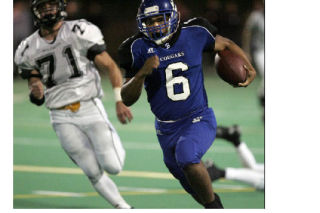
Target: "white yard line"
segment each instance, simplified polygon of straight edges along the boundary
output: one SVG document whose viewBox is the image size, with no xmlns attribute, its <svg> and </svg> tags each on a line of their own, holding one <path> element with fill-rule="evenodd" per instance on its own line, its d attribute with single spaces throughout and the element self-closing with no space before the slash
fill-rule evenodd
<svg viewBox="0 0 320 213">
<path fill-rule="evenodd" d="M 98 192 L 83 192 L 81 193 L 71 192 L 51 191 L 45 190 L 35 190 L 28 194 L 15 194 L 13 199 L 24 199 L 39 198 L 62 197 L 87 197 L 98 196 Z M 144 188 L 134 187 L 118 186 L 119 190 L 122 195 L 141 195 L 164 194 L 187 194 L 183 189 L 175 189 L 153 188 Z M 215 186 L 216 192 L 222 193 L 233 192 L 254 192 L 255 188 L 238 185 L 234 185 L 218 184 L 216 182 Z"/>
<path fill-rule="evenodd" d="M 53 191 L 37 190 L 36 191 L 32 191 L 32 194 L 43 195 L 51 196 L 66 197 L 84 197 L 88 196 L 84 193 L 65 192 Z"/>
<path fill-rule="evenodd" d="M 14 144 L 17 145 L 35 146 L 40 147 L 59 147 L 60 149 L 60 142 L 56 139 L 48 139 L 20 137 L 14 137 Z M 161 151 L 160 145 L 159 145 L 157 141 L 148 143 L 136 142 L 125 141 L 124 143 L 123 141 L 124 148 L 130 150 L 146 150 L 153 151 L 151 150 Z M 220 146 L 214 146 L 214 148 L 209 149 L 208 152 L 222 153 L 225 154 L 232 153 L 232 154 L 236 152 L 234 148 L 230 146 L 224 146 L 218 145 Z M 250 150 L 254 153 L 253 154 L 261 155 L 259 154 L 264 154 L 264 149 L 262 148 L 251 148 L 250 146 Z"/>
<path fill-rule="evenodd" d="M 26 199 L 37 198 L 60 197 L 87 197 L 98 196 L 98 193 L 94 192 L 65 192 L 57 191 L 39 190 L 35 190 L 30 194 L 15 194 L 13 199 Z M 79 168 L 55 167 L 33 166 L 23 165 L 13 165 L 14 172 L 24 172 L 43 173 L 66 174 L 84 174 Z M 164 194 L 185 194 L 186 192 L 182 189 L 151 188 L 132 187 L 124 186 L 119 186 L 118 188 L 122 195 L 141 195 Z M 134 177 L 153 179 L 166 179 L 173 180 L 174 178 L 170 173 L 160 172 L 136 171 L 123 171 L 117 176 Z M 217 193 L 218 192 L 252 192 L 256 190 L 252 187 L 249 187 L 241 185 L 232 184 L 234 182 L 222 179 L 221 181 L 213 183 Z M 231 184 L 225 184 L 230 182 Z"/>
<path fill-rule="evenodd" d="M 44 173 L 65 174 L 83 174 L 82 170 L 78 168 L 57 167 L 34 166 L 26 165 L 14 165 L 13 168 L 15 172 L 23 172 Z M 174 179 L 174 178 L 170 173 L 160 172 L 139 171 L 122 171 L 116 176 L 131 177 L 149 178 L 162 179 Z"/>
</svg>

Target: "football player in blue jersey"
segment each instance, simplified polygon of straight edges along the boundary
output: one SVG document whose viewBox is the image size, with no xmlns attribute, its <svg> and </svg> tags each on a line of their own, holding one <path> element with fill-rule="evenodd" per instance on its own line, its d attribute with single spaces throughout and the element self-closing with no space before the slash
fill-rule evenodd
<svg viewBox="0 0 320 213">
<path fill-rule="evenodd" d="M 180 23 L 180 17 L 176 6 L 172 0 L 143 0 L 138 10 L 137 19 L 139 32 L 123 42 L 119 48 L 120 67 L 124 69 L 126 80 L 121 91 L 123 102 L 128 106 L 134 104 L 140 96 L 143 85 L 146 90 L 151 109 L 155 116 L 155 126 L 159 142 L 163 152 L 163 159 L 168 169 L 180 182 L 186 191 L 192 195 L 194 199 L 206 208 L 223 208 L 219 196 L 213 191 L 209 175 L 201 159 L 212 144 L 215 138 L 217 125 L 213 110 L 209 108 L 204 84 L 202 68 L 202 52 L 207 51 L 218 52 L 227 48 L 242 57 L 246 61 L 247 80 L 243 83 L 239 83 L 238 87 L 247 87 L 253 80 L 256 73 L 245 54 L 234 42 L 217 34 L 217 29 L 206 20 L 202 18 L 194 18 L 184 23 Z"/>
</svg>

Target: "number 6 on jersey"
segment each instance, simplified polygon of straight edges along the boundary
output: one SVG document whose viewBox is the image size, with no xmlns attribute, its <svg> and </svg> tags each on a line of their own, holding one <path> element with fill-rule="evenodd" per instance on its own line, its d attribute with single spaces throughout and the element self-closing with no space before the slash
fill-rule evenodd
<svg viewBox="0 0 320 213">
<path fill-rule="evenodd" d="M 185 63 L 179 62 L 168 65 L 166 69 L 165 68 L 166 78 L 166 84 L 167 94 L 170 99 L 174 101 L 186 100 L 189 97 L 190 93 L 189 81 L 188 80 L 186 77 L 182 76 L 173 77 L 173 71 L 176 70 L 188 71 L 188 67 Z M 183 92 L 181 93 L 175 94 L 174 91 L 174 85 L 177 84 L 182 84 Z"/>
</svg>

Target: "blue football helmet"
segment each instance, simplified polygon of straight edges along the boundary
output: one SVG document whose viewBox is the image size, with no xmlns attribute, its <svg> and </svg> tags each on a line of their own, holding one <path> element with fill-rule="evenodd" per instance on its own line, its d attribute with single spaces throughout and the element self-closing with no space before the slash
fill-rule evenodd
<svg viewBox="0 0 320 213">
<path fill-rule="evenodd" d="M 176 5 L 174 4 L 173 0 L 142 0 L 142 1 L 138 10 L 137 19 L 138 27 L 141 32 L 158 45 L 165 44 L 171 36 L 171 35 L 175 33 L 178 27 L 180 21 L 179 16 Z M 161 24 L 156 26 L 152 26 L 148 23 L 151 17 L 161 17 Z"/>
<path fill-rule="evenodd" d="M 66 10 L 66 4 L 67 6 L 66 0 L 32 0 L 31 7 L 31 9 L 33 16 L 35 24 L 38 27 L 43 26 L 47 27 L 51 27 L 60 20 L 64 19 L 67 15 Z M 47 3 L 51 5 L 55 5 L 56 12 L 57 13 L 53 14 L 47 12 L 50 11 L 50 9 L 45 8 L 44 4 L 46 4 Z M 48 13 L 44 16 L 43 13 Z M 54 6 L 51 6 L 51 11 L 53 7 Z"/>
</svg>

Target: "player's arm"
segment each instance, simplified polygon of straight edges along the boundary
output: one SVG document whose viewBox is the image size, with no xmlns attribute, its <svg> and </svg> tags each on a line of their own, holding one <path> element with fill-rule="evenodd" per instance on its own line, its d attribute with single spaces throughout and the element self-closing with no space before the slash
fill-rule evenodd
<svg viewBox="0 0 320 213">
<path fill-rule="evenodd" d="M 215 46 L 214 50 L 217 52 L 222 51 L 226 49 L 228 49 L 233 52 L 240 56 L 245 61 L 246 65 L 244 65 L 245 70 L 246 68 L 247 74 L 247 79 L 244 83 L 240 83 L 237 85 L 244 87 L 249 85 L 254 79 L 256 75 L 256 72 L 245 53 L 239 46 L 229 39 L 226 38 L 219 35 L 217 35 L 215 39 Z"/>
<path fill-rule="evenodd" d="M 112 85 L 115 97 L 116 105 L 117 116 L 119 121 L 123 124 L 127 124 L 126 123 L 131 121 L 133 117 L 131 112 L 129 108 L 125 106 L 121 98 L 121 93 L 120 95 L 122 83 L 122 75 L 119 68 L 114 61 L 106 51 L 104 51 L 99 54 L 97 54 L 94 58 L 94 62 L 100 71 L 107 72 L 109 76 L 110 81 Z"/>
<path fill-rule="evenodd" d="M 40 78 L 40 74 L 37 70 L 33 70 L 30 72 L 30 76 L 28 79 L 28 85 L 30 92 L 29 97 L 31 102 L 39 106 L 43 104 L 45 100 L 44 93 L 44 88 Z"/>
<path fill-rule="evenodd" d="M 139 98 L 141 94 L 145 78 L 152 73 L 153 69 L 159 68 L 158 67 L 160 63 L 157 55 L 153 56 L 149 57 L 146 61 L 143 66 L 137 73 L 133 78 L 127 78 L 126 81 L 122 87 L 121 91 L 121 95 L 124 103 L 125 105 L 130 106 L 134 104 Z"/>
</svg>

